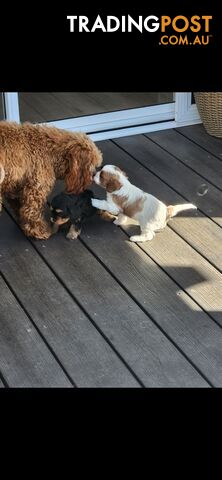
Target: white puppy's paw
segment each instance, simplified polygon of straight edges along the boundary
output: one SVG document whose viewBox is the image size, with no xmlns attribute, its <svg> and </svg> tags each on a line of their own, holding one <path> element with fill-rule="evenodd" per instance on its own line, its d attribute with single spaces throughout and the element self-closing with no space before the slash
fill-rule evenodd
<svg viewBox="0 0 222 480">
<path fill-rule="evenodd" d="M 93 198 L 91 200 L 92 206 L 99 209 L 101 204 L 101 201 L 97 199 Z"/>
<path fill-rule="evenodd" d="M 136 235 L 132 236 L 128 239 L 132 242 L 136 242 L 141 240 L 137 240 L 141 238 L 140 236 Z"/>
<path fill-rule="evenodd" d="M 128 217 L 124 215 L 120 214 L 114 221 L 113 223 L 118 226 L 124 225 L 127 224 Z"/>
<path fill-rule="evenodd" d="M 117 217 L 113 222 L 115 225 L 120 226 L 122 224 Z"/>
<path fill-rule="evenodd" d="M 130 241 L 133 242 L 140 242 L 151 241 L 153 239 L 154 235 L 153 233 L 148 233 L 150 234 L 142 235 L 135 235 L 130 237 Z"/>
</svg>

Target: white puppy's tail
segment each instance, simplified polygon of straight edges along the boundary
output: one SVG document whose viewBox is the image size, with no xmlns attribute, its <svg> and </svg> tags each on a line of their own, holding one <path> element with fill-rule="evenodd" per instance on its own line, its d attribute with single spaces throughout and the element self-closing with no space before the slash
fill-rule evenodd
<svg viewBox="0 0 222 480">
<path fill-rule="evenodd" d="M 3 182 L 5 177 L 5 172 L 4 168 L 2 164 L 0 164 L 0 186 Z"/>
<path fill-rule="evenodd" d="M 187 203 L 188 204 L 170 205 L 167 208 L 167 217 L 170 218 L 171 218 L 177 215 L 179 212 L 191 209 L 197 209 L 197 207 L 195 205 Z"/>
</svg>

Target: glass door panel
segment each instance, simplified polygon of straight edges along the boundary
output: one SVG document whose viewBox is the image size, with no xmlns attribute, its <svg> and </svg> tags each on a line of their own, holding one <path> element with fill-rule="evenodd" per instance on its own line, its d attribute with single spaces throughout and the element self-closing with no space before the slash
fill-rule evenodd
<svg viewBox="0 0 222 480">
<path fill-rule="evenodd" d="M 0 120 L 3 120 L 5 116 L 4 113 L 4 105 L 3 98 L 3 94 L 4 93 L 0 92 Z"/>
<path fill-rule="evenodd" d="M 174 98 L 173 93 L 169 92 L 79 92 L 37 92 L 33 93 L 25 92 L 19 92 L 19 99 L 20 117 L 21 121 L 28 121 L 38 123 L 68 119 L 97 114 L 101 114 L 144 107 L 154 106 L 164 104 L 168 104 L 174 102 Z"/>
</svg>

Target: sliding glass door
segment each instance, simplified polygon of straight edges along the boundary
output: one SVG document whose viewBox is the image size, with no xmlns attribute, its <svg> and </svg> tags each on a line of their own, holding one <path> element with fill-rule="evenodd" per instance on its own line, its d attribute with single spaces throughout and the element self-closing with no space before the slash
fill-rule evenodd
<svg viewBox="0 0 222 480">
<path fill-rule="evenodd" d="M 196 107 L 192 104 L 191 93 L 157 92 L 5 92 L 4 97 L 5 112 L 7 120 L 22 121 L 28 121 L 34 123 L 44 123 L 68 130 L 75 131 L 83 131 L 87 133 L 95 140 L 99 140 L 155 131 L 168 128 L 201 122 Z"/>
<path fill-rule="evenodd" d="M 165 104 L 173 103 L 173 93 L 167 92 L 102 92 L 38 92 L 32 93 L 20 92 L 18 95 L 19 99 L 20 113 L 21 121 L 42 122 L 54 121 L 91 115 L 108 113 L 113 112 L 147 107 Z"/>
<path fill-rule="evenodd" d="M 170 92 L 36 92 L 30 93 L 21 91 L 18 95 L 18 102 L 21 121 L 30 121 L 38 123 L 46 122 L 55 126 L 69 130 L 80 130 L 92 135 L 96 139 L 110 138 L 110 135 L 115 136 L 119 136 L 127 133 L 126 129 L 131 128 L 138 129 L 142 128 L 146 125 L 173 120 L 175 116 L 175 111 L 174 94 Z M 121 133 L 120 129 L 125 130 Z"/>
</svg>

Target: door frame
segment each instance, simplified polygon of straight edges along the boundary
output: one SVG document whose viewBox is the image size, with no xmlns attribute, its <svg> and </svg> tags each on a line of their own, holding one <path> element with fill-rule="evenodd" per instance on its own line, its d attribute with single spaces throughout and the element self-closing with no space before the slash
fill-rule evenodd
<svg viewBox="0 0 222 480">
<path fill-rule="evenodd" d="M 67 119 L 45 122 L 45 124 L 72 131 L 83 131 L 88 134 L 94 140 L 102 140 L 137 134 L 144 133 L 193 124 L 201 122 L 196 105 L 192 103 L 192 92 L 176 92 L 174 95 L 174 102 L 170 103 L 151 106 L 138 108 L 134 108 L 106 113 L 90 115 Z M 4 92 L 4 99 L 6 120 L 20 122 L 19 103 L 18 92 Z"/>
</svg>

